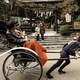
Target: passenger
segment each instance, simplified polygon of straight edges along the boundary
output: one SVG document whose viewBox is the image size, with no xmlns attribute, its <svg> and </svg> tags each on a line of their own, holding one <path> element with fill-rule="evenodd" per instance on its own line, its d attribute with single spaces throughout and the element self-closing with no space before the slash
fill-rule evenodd
<svg viewBox="0 0 80 80">
<path fill-rule="evenodd" d="M 53 78 L 53 76 L 51 74 L 52 71 L 54 71 L 55 69 L 60 66 L 59 70 L 58 71 L 61 74 L 67 73 L 65 71 L 63 71 L 64 67 L 66 67 L 70 63 L 70 55 L 75 56 L 76 59 L 76 52 L 75 51 L 79 48 L 79 45 L 80 45 L 80 36 L 76 40 L 72 41 L 63 47 L 60 53 L 62 53 L 60 54 L 60 59 L 57 61 L 58 62 L 53 65 L 47 72 L 46 75 L 48 78 Z M 62 59 L 62 58 L 65 58 L 65 59 Z M 65 63 L 62 62 L 65 61 Z M 62 63 L 63 63 L 63 64 Z M 61 64 L 62 64 L 62 65 Z"/>
<path fill-rule="evenodd" d="M 12 34 L 13 38 L 13 40 L 11 41 L 13 41 L 17 43 L 17 42 L 21 44 L 23 47 L 30 48 L 31 49 L 37 53 L 39 57 L 39 59 L 42 65 L 44 65 L 48 59 L 47 60 L 46 50 L 43 46 L 43 45 L 38 42 L 34 39 L 31 39 L 27 38 L 27 39 L 24 37 L 22 32 L 21 31 L 20 29 L 19 31 L 19 25 L 18 27 L 17 23 L 13 22 L 11 22 L 9 26 L 10 33 Z"/>
</svg>

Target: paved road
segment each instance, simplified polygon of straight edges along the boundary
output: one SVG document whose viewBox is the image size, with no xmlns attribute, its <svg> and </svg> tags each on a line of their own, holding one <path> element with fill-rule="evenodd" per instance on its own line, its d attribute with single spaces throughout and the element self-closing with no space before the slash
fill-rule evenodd
<svg viewBox="0 0 80 80">
<path fill-rule="evenodd" d="M 2 72 L 2 67 L 4 60 L 5 59 L 7 55 L 3 55 L 5 56 L 1 56 L 0 59 L 0 80 L 5 80 Z M 1 53 L 2 55 L 2 52 Z"/>
<path fill-rule="evenodd" d="M 53 77 L 54 75 L 54 80 L 80 80 L 80 59 L 77 60 L 71 60 L 71 64 L 69 65 L 64 69 L 67 73 L 63 75 L 58 74 L 57 70 L 59 69 L 57 69 L 53 72 L 52 73 Z M 44 68 L 44 75 L 45 73 L 52 65 L 53 63 L 54 65 L 55 61 L 48 61 Z M 51 80 L 53 80 L 52 78 Z"/>
<path fill-rule="evenodd" d="M 54 75 L 54 79 L 50 79 L 52 80 L 80 80 L 80 59 L 76 59 L 78 60 L 71 60 L 71 64 L 66 67 L 65 70 L 67 73 L 63 75 L 58 74 L 57 69 L 53 72 L 52 73 L 53 77 Z M 60 37 L 49 37 L 48 39 L 47 37 L 45 41 L 42 41 L 42 42 L 47 49 L 48 54 L 47 52 L 47 54 L 49 59 L 52 58 L 58 58 L 59 56 L 59 50 L 62 48 L 63 44 L 61 43 L 65 42 L 65 43 L 69 40 L 64 38 L 62 40 L 61 36 L 59 40 L 58 38 Z M 41 79 L 42 80 L 49 80 L 49 79 L 47 79 L 45 75 L 46 71 L 57 61 L 48 61 L 43 68 L 44 70 L 43 75 Z M 8 54 L 5 55 L 0 57 L 0 80 L 5 80 L 5 79 L 2 72 L 2 66 L 5 59 Z M 21 75 L 15 75 L 15 77 L 11 77 L 11 80 L 30 80 L 32 79 L 28 79 L 32 76 L 25 77 L 27 76 L 22 77 L 26 79 L 22 79 L 21 77 L 22 73 Z M 58 45 L 53 45 L 54 43 L 58 43 Z M 37 80 L 33 78 L 32 80 Z M 11 61 L 11 60 L 12 59 L 8 60 Z M 19 79 L 17 79 L 18 76 Z M 35 72 L 34 69 L 33 71 Z"/>
<path fill-rule="evenodd" d="M 57 69 L 53 72 L 52 73 L 53 77 L 54 75 L 54 80 L 80 80 L 80 59 L 76 59 L 78 60 L 71 60 L 71 64 L 66 67 L 65 70 L 67 73 L 63 75 L 58 74 Z M 48 80 L 50 79 L 46 79 L 45 74 L 48 69 L 53 65 L 51 64 L 53 64 L 57 61 L 49 61 L 45 64 L 44 68 L 44 72 L 41 80 Z M 2 72 L 2 65 L 5 58 L 5 57 L 9 54 L 5 55 L 1 57 L 0 58 L 0 80 L 5 80 L 3 75 Z M 47 56 L 49 57 L 49 58 L 53 56 L 53 58 L 59 57 L 59 55 L 53 54 Z M 52 78 L 51 80 L 53 80 Z"/>
</svg>

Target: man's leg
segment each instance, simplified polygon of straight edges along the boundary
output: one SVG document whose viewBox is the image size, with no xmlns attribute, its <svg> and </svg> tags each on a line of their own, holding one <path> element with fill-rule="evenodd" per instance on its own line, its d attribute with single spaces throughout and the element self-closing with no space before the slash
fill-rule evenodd
<svg viewBox="0 0 80 80">
<path fill-rule="evenodd" d="M 53 75 L 52 77 L 50 73 L 55 69 L 61 65 L 64 60 L 60 59 L 61 60 L 58 60 L 56 64 L 55 64 L 48 70 L 46 74 L 48 78 L 53 78 Z"/>
<path fill-rule="evenodd" d="M 41 34 L 41 37 L 43 41 L 44 39 L 44 34 Z"/>
<path fill-rule="evenodd" d="M 38 41 L 40 37 L 38 33 L 36 39 L 37 37 L 37 39 Z"/>
<path fill-rule="evenodd" d="M 66 59 L 64 64 L 59 68 L 58 72 L 61 74 L 67 73 L 61 70 L 63 69 L 63 68 L 67 66 L 70 62 L 70 59 Z"/>
</svg>

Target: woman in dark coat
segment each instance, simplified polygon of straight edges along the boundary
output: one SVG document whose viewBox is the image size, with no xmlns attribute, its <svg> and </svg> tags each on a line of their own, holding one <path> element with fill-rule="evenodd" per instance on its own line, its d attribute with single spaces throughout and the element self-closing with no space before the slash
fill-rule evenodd
<svg viewBox="0 0 80 80">
<path fill-rule="evenodd" d="M 44 40 L 44 39 L 45 27 L 43 24 L 41 27 L 40 25 L 40 32 L 42 40 Z"/>
<path fill-rule="evenodd" d="M 11 39 L 13 40 L 10 40 L 14 42 L 12 43 L 18 43 L 22 45 L 22 47 L 30 48 L 31 49 L 37 53 L 39 57 L 39 59 L 42 65 L 44 65 L 46 63 L 47 59 L 46 50 L 43 46 L 43 45 L 38 42 L 34 39 L 30 39 L 28 38 L 26 39 L 20 30 L 18 26 L 15 22 L 11 22 L 9 28 L 10 26 L 9 30 L 10 28 L 10 32 L 12 35 Z"/>
</svg>

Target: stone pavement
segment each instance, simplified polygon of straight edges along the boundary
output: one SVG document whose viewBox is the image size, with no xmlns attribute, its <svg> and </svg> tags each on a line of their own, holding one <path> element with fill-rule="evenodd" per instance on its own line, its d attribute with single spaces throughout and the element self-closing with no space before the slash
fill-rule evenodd
<svg viewBox="0 0 80 80">
<path fill-rule="evenodd" d="M 59 34 L 55 33 L 57 32 L 51 31 L 49 32 L 48 30 L 45 35 L 49 36 L 43 41 L 40 41 L 44 46 L 47 50 L 48 59 L 52 59 L 59 58 L 59 54 L 61 53 L 59 53 L 65 43 L 69 42 L 69 41 L 73 38 L 69 36 L 67 37 L 63 37 Z M 54 70 L 52 73 L 52 74 L 54 77 L 54 79 L 47 79 L 46 77 L 46 80 L 80 80 L 80 75 L 79 77 L 80 73 L 80 68 L 79 70 L 80 66 L 80 59 L 75 60 L 74 58 L 72 61 L 71 59 L 71 64 L 69 65 L 64 69 L 67 73 L 63 75 L 58 74 L 57 70 L 59 69 Z M 53 61 L 49 61 L 45 64 L 44 69 L 44 74 L 43 74 L 45 77 L 46 72 L 52 65 L 56 63 L 57 60 L 51 60 Z"/>
<path fill-rule="evenodd" d="M 61 74 L 63 75 L 58 74 L 57 70 L 59 69 L 57 69 L 51 73 L 54 77 L 54 79 L 45 79 L 48 80 L 80 80 L 80 59 L 77 60 L 71 60 L 71 64 L 69 65 L 64 69 L 67 73 L 65 74 Z M 46 72 L 53 64 L 55 64 L 56 61 L 48 61 L 44 67 L 44 77 Z"/>
<path fill-rule="evenodd" d="M 46 29 L 44 36 L 60 36 L 60 34 L 58 34 L 54 31 L 51 29 Z M 35 33 L 32 33 L 31 36 L 35 36 Z"/>
<path fill-rule="evenodd" d="M 42 44 L 43 44 L 43 45 L 47 50 L 48 59 L 52 59 L 59 58 L 59 53 L 62 48 L 64 44 L 70 40 L 71 40 L 71 37 L 64 37 L 60 36 L 60 34 L 55 33 L 57 32 L 51 31 L 46 31 L 46 34 L 44 35 L 49 36 L 45 38 L 45 40 L 38 41 Z M 52 73 L 53 77 L 54 75 L 54 79 L 47 79 L 45 73 L 46 75 L 46 71 L 54 64 L 56 64 L 54 63 L 58 60 L 46 61 L 48 62 L 44 65 L 43 70 L 44 70 L 43 75 L 41 79 L 42 80 L 80 80 L 80 59 L 76 59 L 78 60 L 71 60 L 71 64 L 69 65 L 64 69 L 67 73 L 63 75 L 58 74 L 57 69 L 53 72 Z M 2 72 L 2 66 L 5 58 L 8 54 L 5 55 L 0 58 L 0 80 L 5 80 L 3 75 Z M 27 78 L 26 80 L 28 80 Z"/>
<path fill-rule="evenodd" d="M 71 60 L 71 64 L 69 65 L 64 69 L 67 73 L 63 75 L 59 75 L 57 71 L 57 68 L 53 73 L 52 71 L 52 75 L 54 76 L 54 79 L 47 79 L 45 75 L 47 70 L 57 61 L 48 61 L 43 68 L 44 68 L 44 72 L 42 77 L 41 80 L 80 80 L 80 59 L 76 59 L 78 60 Z M 2 68 L 3 60 L 5 59 L 6 55 L 0 58 L 0 80 L 5 80 L 2 73 Z M 57 57 L 59 56 L 56 56 L 56 54 L 54 54 L 53 53 L 53 57 L 54 59 L 54 55 Z M 50 57 L 52 57 L 51 55 Z"/>
</svg>

